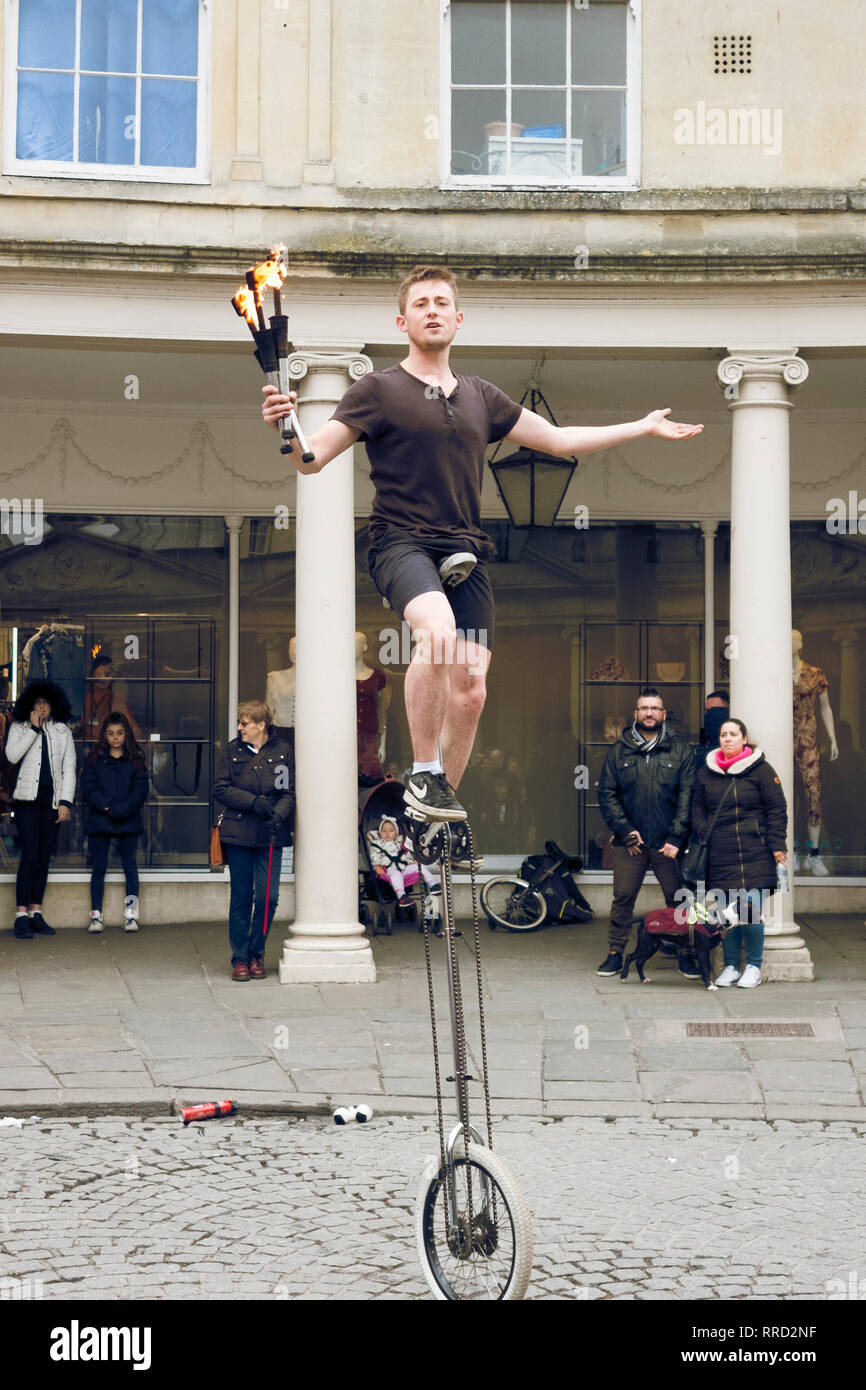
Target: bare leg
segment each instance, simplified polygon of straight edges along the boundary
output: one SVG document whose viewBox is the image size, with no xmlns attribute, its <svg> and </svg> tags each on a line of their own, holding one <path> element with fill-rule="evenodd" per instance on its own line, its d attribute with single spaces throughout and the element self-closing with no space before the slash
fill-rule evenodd
<svg viewBox="0 0 866 1390">
<path fill-rule="evenodd" d="M 453 613 L 444 595 L 437 590 L 418 596 L 407 605 L 404 616 L 410 626 L 415 647 L 405 680 L 405 704 L 415 760 L 419 762 L 431 762 L 437 758 L 439 743 L 451 698 L 450 674 L 454 668 L 455 627 Z"/>
<path fill-rule="evenodd" d="M 450 698 L 442 730 L 443 763 L 448 782 L 456 789 L 463 775 L 471 753 L 478 725 L 486 698 L 486 676 L 492 654 L 483 645 L 465 642 L 457 653 L 458 659 L 450 669 Z"/>
</svg>

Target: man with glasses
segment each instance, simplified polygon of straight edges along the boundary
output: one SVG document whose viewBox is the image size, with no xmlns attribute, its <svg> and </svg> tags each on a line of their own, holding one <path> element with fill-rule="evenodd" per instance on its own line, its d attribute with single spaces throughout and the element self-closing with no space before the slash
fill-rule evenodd
<svg viewBox="0 0 866 1390">
<path fill-rule="evenodd" d="M 693 747 L 667 729 L 665 706 L 656 688 L 645 688 L 638 697 L 633 726 L 624 730 L 606 756 L 598 786 L 601 814 L 613 837 L 611 845 L 614 862 L 613 901 L 610 916 L 608 957 L 595 973 L 604 977 L 621 973 L 624 953 L 631 934 L 635 903 L 648 868 L 653 870 L 669 907 L 677 906 L 675 895 L 682 882 L 677 857 L 688 833 L 690 807 L 696 769 Z M 700 973 L 685 953 L 678 953 L 681 972 L 689 978 L 700 979 Z"/>
</svg>

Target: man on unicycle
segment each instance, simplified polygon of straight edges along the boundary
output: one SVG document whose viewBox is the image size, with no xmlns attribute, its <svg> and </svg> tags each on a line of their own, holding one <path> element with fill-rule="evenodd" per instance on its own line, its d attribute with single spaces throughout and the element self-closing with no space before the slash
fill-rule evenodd
<svg viewBox="0 0 866 1390">
<path fill-rule="evenodd" d="M 463 321 L 455 277 L 446 266 L 419 265 L 401 282 L 396 325 L 408 337 L 409 353 L 399 364 L 370 373 L 349 387 L 331 418 L 308 440 L 314 463 L 292 456 L 299 473 L 314 474 L 361 438 L 366 444 L 375 496 L 370 523 L 369 567 L 375 586 L 410 629 L 414 648 L 405 683 L 405 704 L 415 760 L 404 781 L 408 823 L 448 822 L 452 831 L 452 862 L 457 868 L 470 863 L 465 809 L 455 793 L 468 762 L 485 698 L 494 629 L 494 601 L 485 562 L 496 554 L 481 525 L 481 494 L 487 446 L 502 439 L 558 457 L 588 454 L 648 435 L 673 440 L 690 439 L 704 427 L 670 422 L 667 409 L 653 411 L 640 421 L 604 427 L 558 427 L 514 402 L 496 386 L 478 377 L 454 374 L 449 363 L 451 345 Z M 284 396 L 267 384 L 262 418 L 272 427 L 297 404 L 295 391 Z"/>
</svg>

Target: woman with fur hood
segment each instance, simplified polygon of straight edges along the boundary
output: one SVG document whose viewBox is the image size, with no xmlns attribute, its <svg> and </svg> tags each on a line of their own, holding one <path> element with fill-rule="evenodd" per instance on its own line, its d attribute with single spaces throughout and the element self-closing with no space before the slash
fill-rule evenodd
<svg viewBox="0 0 866 1390">
<path fill-rule="evenodd" d="M 787 807 L 779 778 L 758 747 L 749 747 L 746 726 L 738 719 L 726 719 L 719 732 L 720 747 L 711 751 L 697 772 L 691 810 L 692 833 L 703 838 L 718 809 L 709 841 L 707 889 L 725 900 L 721 907 L 736 907 L 737 919 L 725 937 L 723 948 L 725 967 L 715 984 L 723 986 L 755 987 L 761 983 L 765 906 L 777 885 L 777 865 L 786 863 Z M 746 967 L 740 974 L 741 952 L 745 947 Z"/>
<path fill-rule="evenodd" d="M 35 681 L 24 689 L 14 706 L 4 752 L 9 762 L 18 769 L 12 794 L 20 857 L 16 886 L 17 906 L 13 934 L 18 939 L 32 938 L 36 934 L 55 934 L 42 915 L 42 900 L 46 886 L 50 859 L 55 849 L 58 824 L 70 820 L 76 785 L 76 752 L 68 722 L 70 715 L 69 702 L 62 689 L 51 681 Z"/>
</svg>

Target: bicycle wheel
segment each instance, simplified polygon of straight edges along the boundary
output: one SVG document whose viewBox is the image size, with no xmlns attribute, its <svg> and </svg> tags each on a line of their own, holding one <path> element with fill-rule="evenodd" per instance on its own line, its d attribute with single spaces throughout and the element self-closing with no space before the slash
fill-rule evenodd
<svg viewBox="0 0 866 1390">
<path fill-rule="evenodd" d="M 534 931 L 542 924 L 547 913 L 547 907 L 543 896 L 521 879 L 506 876 L 489 879 L 481 888 L 480 899 L 482 907 L 490 920 L 510 931 Z"/>
<path fill-rule="evenodd" d="M 459 1232 L 446 1228 L 447 1193 L 438 1158 L 430 1158 L 424 1174 L 416 1208 L 416 1233 L 422 1268 L 434 1296 L 441 1301 L 515 1301 L 524 1298 L 529 1282 L 532 1262 L 532 1228 L 528 1206 L 508 1167 L 488 1148 L 470 1142 L 468 1164 L 464 1156 L 462 1139 L 458 1139 L 454 1149 Z M 470 1189 L 472 1218 L 471 1249 L 468 1254 L 459 1253 L 459 1241 L 469 1242 L 469 1199 Z"/>
</svg>

